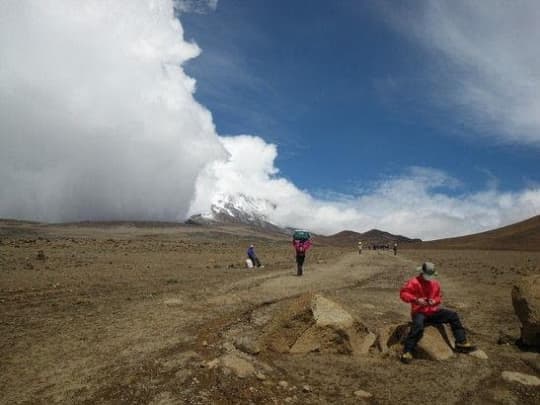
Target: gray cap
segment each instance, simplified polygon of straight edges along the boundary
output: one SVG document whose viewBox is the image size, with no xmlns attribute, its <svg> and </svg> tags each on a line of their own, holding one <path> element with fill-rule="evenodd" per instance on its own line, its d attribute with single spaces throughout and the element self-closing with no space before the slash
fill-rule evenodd
<svg viewBox="0 0 540 405">
<path fill-rule="evenodd" d="M 416 270 L 421 271 L 422 276 L 427 280 L 430 280 L 438 275 L 438 274 L 435 270 L 435 266 L 433 263 L 429 262 L 424 262 L 420 268 L 419 266 Z"/>
</svg>

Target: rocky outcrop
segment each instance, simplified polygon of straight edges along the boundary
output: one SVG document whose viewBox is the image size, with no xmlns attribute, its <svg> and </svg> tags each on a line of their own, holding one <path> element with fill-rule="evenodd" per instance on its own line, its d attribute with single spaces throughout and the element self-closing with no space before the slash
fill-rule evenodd
<svg viewBox="0 0 540 405">
<path fill-rule="evenodd" d="M 521 342 L 526 345 L 540 347 L 540 275 L 534 275 L 532 276 L 524 277 L 515 284 L 512 290 L 512 301 L 515 312 L 519 319 L 522 325 L 521 330 Z"/>
<path fill-rule="evenodd" d="M 294 353 L 323 352 L 349 354 L 366 354 L 375 342 L 376 336 L 372 333 L 360 322 L 338 304 L 320 295 L 308 295 L 302 297 L 291 305 L 281 316 L 275 327 L 267 333 L 266 338 L 267 346 L 272 350 L 284 353 Z"/>
</svg>

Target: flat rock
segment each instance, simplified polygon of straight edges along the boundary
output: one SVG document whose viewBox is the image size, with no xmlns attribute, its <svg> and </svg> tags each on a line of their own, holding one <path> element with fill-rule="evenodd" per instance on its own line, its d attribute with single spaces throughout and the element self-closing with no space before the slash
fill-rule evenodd
<svg viewBox="0 0 540 405">
<path fill-rule="evenodd" d="M 183 300 L 182 300 L 178 298 L 170 298 L 172 299 L 168 299 L 164 300 L 164 304 L 167 306 L 172 307 L 180 306 L 183 305 Z"/>
<path fill-rule="evenodd" d="M 224 369 L 229 370 L 233 373 L 240 378 L 244 378 L 255 374 L 255 368 L 252 363 L 234 354 L 226 354 L 220 358 L 220 364 Z"/>
<path fill-rule="evenodd" d="M 372 396 L 372 394 L 366 391 L 362 390 L 355 390 L 354 393 L 355 397 L 360 398 L 365 398 L 365 399 L 373 397 Z"/>
<path fill-rule="evenodd" d="M 341 328 L 347 328 L 353 326 L 355 320 L 354 319 L 351 314 L 346 311 L 338 304 L 320 295 L 315 295 L 311 303 L 313 316 L 317 325 L 321 327 L 328 326 L 337 326 Z"/>
<path fill-rule="evenodd" d="M 515 382 L 519 383 L 523 385 L 532 386 L 540 386 L 540 378 L 533 375 L 523 374 L 525 373 L 507 371 L 503 371 L 501 375 L 504 380 L 511 383 Z"/>
<path fill-rule="evenodd" d="M 488 357 L 486 353 L 482 350 L 475 350 L 471 352 L 470 351 L 469 355 L 476 358 L 483 360 L 488 360 Z"/>
</svg>

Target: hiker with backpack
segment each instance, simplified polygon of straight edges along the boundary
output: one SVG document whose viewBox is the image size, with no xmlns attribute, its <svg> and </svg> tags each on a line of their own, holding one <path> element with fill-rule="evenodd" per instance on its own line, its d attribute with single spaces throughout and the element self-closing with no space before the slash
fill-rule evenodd
<svg viewBox="0 0 540 405">
<path fill-rule="evenodd" d="M 423 335 L 425 323 L 438 324 L 449 323 L 451 327 L 455 340 L 455 347 L 456 351 L 465 352 L 469 352 L 476 349 L 471 343 L 467 341 L 464 327 L 462 325 L 458 314 L 454 311 L 440 307 L 442 301 L 440 285 L 439 282 L 433 279 L 439 274 L 435 271 L 435 265 L 430 262 L 426 262 L 421 267 L 416 268 L 421 273 L 406 282 L 400 291 L 400 298 L 405 302 L 411 304 L 412 325 L 409 333 L 405 340 L 403 353 L 400 358 L 402 362 L 409 364 L 413 359 L 412 352 L 416 345 Z"/>
<path fill-rule="evenodd" d="M 293 238 L 293 245 L 295 249 L 296 254 L 297 272 L 297 276 L 303 276 L 303 266 L 305 259 L 305 254 L 312 244 L 310 239 L 311 237 L 308 231 L 295 231 Z"/>
</svg>

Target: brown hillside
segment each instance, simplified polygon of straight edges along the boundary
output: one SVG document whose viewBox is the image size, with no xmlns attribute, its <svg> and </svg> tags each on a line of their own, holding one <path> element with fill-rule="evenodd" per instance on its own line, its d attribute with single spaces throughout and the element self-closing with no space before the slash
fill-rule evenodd
<svg viewBox="0 0 540 405">
<path fill-rule="evenodd" d="M 392 244 L 396 242 L 400 244 L 403 243 L 420 242 L 420 239 L 411 239 L 400 235 L 396 235 L 375 229 L 373 229 L 364 233 L 360 233 L 353 231 L 347 230 L 328 236 L 314 235 L 314 242 L 335 246 L 342 246 L 340 247 L 351 246 L 356 247 L 359 240 L 362 241 L 366 249 L 373 245 Z"/>
<path fill-rule="evenodd" d="M 416 248 L 443 249 L 471 249 L 504 250 L 540 251 L 540 214 L 527 220 L 493 230 L 471 235 L 411 244 L 408 246 Z"/>
</svg>

